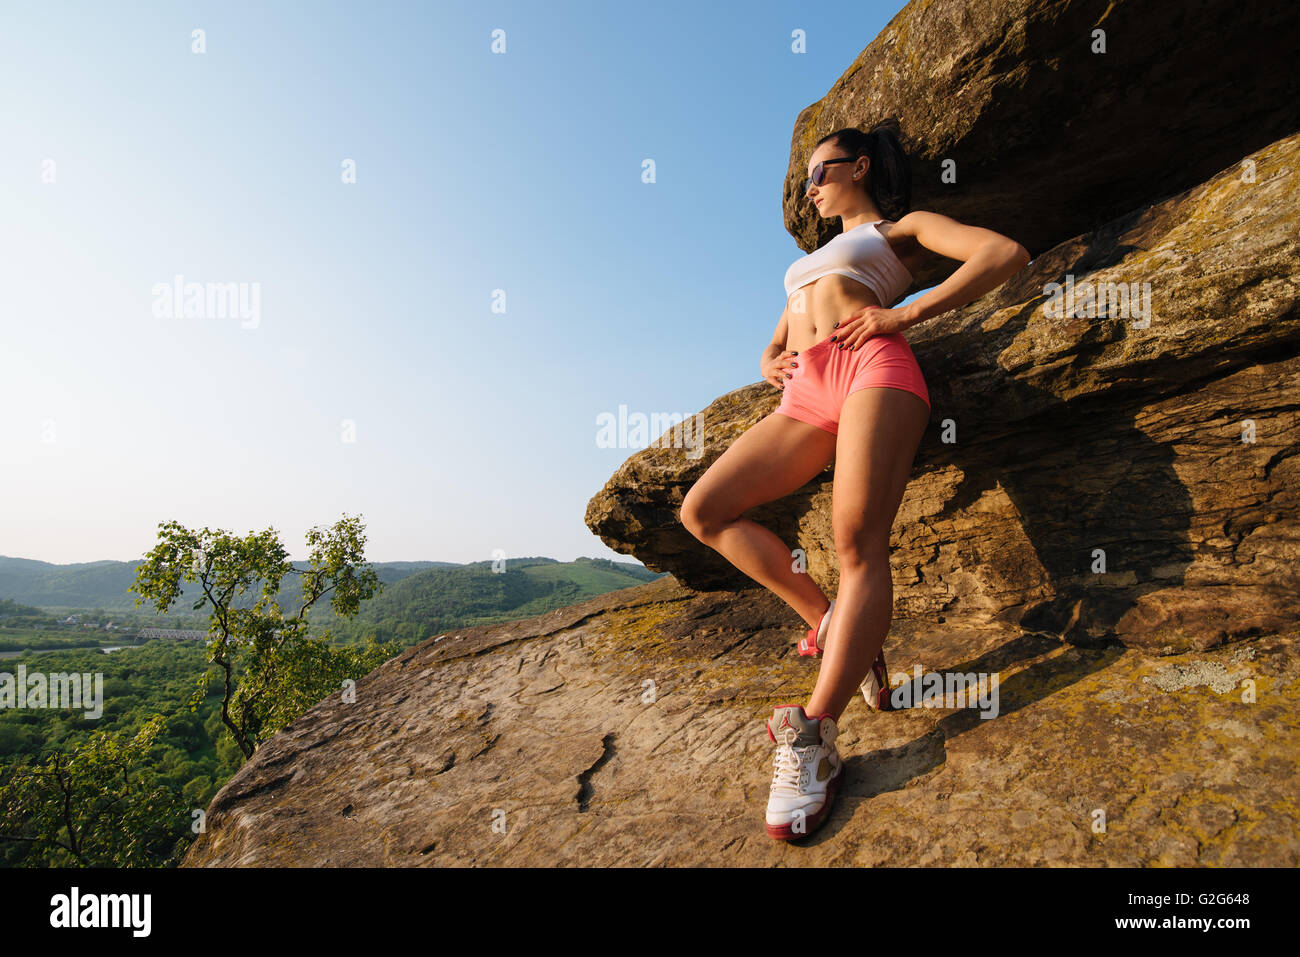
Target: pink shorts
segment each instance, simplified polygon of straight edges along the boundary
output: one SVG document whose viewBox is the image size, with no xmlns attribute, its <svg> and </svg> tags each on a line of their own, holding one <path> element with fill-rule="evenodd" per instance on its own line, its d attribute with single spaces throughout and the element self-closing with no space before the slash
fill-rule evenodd
<svg viewBox="0 0 1300 957">
<path fill-rule="evenodd" d="M 919 366 L 905 337 L 900 333 L 873 336 L 860 343 L 855 350 L 840 349 L 829 337 L 800 352 L 794 359 L 797 364 L 783 388 L 783 395 L 777 412 L 837 434 L 840 411 L 847 396 L 862 389 L 874 387 L 890 387 L 913 393 L 930 405 L 929 393 Z"/>
</svg>

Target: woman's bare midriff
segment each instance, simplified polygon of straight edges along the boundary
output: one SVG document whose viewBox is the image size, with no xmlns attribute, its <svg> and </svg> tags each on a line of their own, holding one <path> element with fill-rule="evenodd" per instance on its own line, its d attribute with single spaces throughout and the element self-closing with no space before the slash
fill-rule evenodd
<svg viewBox="0 0 1300 957">
<path fill-rule="evenodd" d="M 850 277 L 839 274 L 831 274 L 821 277 L 792 292 L 787 303 L 787 330 L 786 351 L 803 351 L 830 336 L 834 331 L 835 322 L 846 319 L 864 306 L 881 306 L 874 293 L 869 287 Z M 797 311 L 800 304 L 803 311 Z"/>
</svg>

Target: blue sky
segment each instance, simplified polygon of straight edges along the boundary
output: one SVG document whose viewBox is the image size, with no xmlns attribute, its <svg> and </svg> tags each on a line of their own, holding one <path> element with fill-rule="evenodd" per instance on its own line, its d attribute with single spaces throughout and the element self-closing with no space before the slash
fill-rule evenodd
<svg viewBox="0 0 1300 957">
<path fill-rule="evenodd" d="M 61 563 L 142 557 L 164 520 L 243 532 L 275 526 L 294 558 L 305 558 L 304 531 L 359 512 L 366 526 L 368 559 L 470 561 L 537 554 L 620 558 L 584 526 L 584 506 L 635 448 L 599 448 L 596 417 L 617 411 L 693 414 L 721 394 L 759 380 L 758 361 L 784 307 L 783 272 L 802 252 L 782 226 L 781 192 L 795 116 L 827 90 L 902 4 L 832 3 L 57 3 L 6 6 L 0 37 L 0 403 L 0 554 Z M 256 313 L 190 318 L 161 299 L 178 274 L 184 283 L 240 285 Z M 793 30 L 806 31 L 807 53 L 791 52 Z M 654 160 L 656 182 L 642 183 L 642 160 Z M 492 53 L 493 30 L 505 31 L 505 53 Z M 194 29 L 204 30 L 205 53 L 192 52 Z M 346 160 L 355 162 L 355 183 L 342 182 Z"/>
</svg>

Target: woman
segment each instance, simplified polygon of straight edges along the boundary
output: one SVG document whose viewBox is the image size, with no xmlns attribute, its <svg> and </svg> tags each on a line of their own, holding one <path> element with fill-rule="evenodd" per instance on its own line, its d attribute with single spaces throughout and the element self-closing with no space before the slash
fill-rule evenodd
<svg viewBox="0 0 1300 957">
<path fill-rule="evenodd" d="M 964 305 L 1001 284 L 1030 261 L 1028 251 L 1006 236 L 931 212 L 911 211 L 909 162 L 895 134 L 885 126 L 867 132 L 847 127 L 820 139 L 808 161 L 805 194 L 823 217 L 841 217 L 842 233 L 791 266 L 786 276 L 787 305 L 760 363 L 763 379 L 784 391 L 780 406 L 737 439 L 687 492 L 680 519 L 691 533 L 790 604 L 811 628 L 799 647 L 802 654 L 826 653 L 808 704 L 777 706 L 766 726 L 777 748 L 766 818 L 767 833 L 780 840 L 809 834 L 827 817 L 844 772 L 834 742 L 841 714 L 860 685 L 871 708 L 885 706 L 889 690 L 882 653 L 893 605 L 888 539 L 930 413 L 928 389 L 902 330 L 933 316 Z M 810 576 L 794 570 L 790 549 L 773 532 L 740 515 L 750 508 L 797 491 L 834 460 L 832 523 L 841 580 L 837 597 L 830 602 Z M 946 281 L 905 306 L 897 307 L 927 251 L 964 262 Z"/>
</svg>

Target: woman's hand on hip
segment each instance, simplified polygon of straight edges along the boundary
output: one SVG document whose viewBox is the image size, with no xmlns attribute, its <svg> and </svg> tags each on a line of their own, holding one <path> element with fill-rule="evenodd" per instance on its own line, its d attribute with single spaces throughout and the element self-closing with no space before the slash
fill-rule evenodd
<svg viewBox="0 0 1300 957">
<path fill-rule="evenodd" d="M 783 351 L 774 357 L 764 359 L 761 364 L 761 373 L 763 378 L 775 387 L 783 389 L 785 382 L 792 377 L 793 370 L 798 364 L 795 358 L 799 353 L 788 351 Z"/>
<path fill-rule="evenodd" d="M 912 324 L 909 311 L 905 308 L 896 308 L 892 309 L 875 306 L 866 306 L 835 324 L 836 333 L 832 338 L 840 348 L 854 349 L 870 337 L 900 332 Z"/>
</svg>

